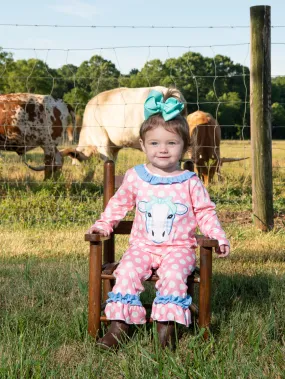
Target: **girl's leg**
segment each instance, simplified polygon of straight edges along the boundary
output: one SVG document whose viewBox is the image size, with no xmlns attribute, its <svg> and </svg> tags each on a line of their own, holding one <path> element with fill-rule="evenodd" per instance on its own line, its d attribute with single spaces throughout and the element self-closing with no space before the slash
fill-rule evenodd
<svg viewBox="0 0 285 379">
<path fill-rule="evenodd" d="M 181 247 L 175 247 L 163 258 L 160 266 L 157 272 L 159 279 L 156 284 L 157 294 L 153 304 L 151 318 L 160 322 L 169 322 L 174 321 L 184 325 L 189 326 L 191 319 L 189 307 L 191 303 L 192 299 L 187 293 L 187 284 L 186 286 L 187 277 L 192 273 L 195 268 L 196 261 L 195 250 Z"/>
<path fill-rule="evenodd" d="M 144 289 L 142 281 L 148 278 L 151 274 L 151 269 L 152 259 L 151 254 L 143 252 L 140 248 L 131 246 L 124 255 L 118 267 L 115 271 L 114 274 L 116 278 L 116 282 L 111 293 L 109 293 L 109 298 L 105 310 L 106 315 L 109 320 L 121 320 L 129 324 L 142 324 L 146 322 L 145 318 L 146 312 L 140 301 L 139 296 Z"/>
</svg>

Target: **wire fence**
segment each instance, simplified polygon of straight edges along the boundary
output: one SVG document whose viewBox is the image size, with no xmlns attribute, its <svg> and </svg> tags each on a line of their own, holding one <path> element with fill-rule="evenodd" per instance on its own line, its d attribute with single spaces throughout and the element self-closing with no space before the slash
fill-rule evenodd
<svg viewBox="0 0 285 379">
<path fill-rule="evenodd" d="M 205 168 L 220 165 L 222 158 L 245 158 L 241 161 L 221 164 L 223 181 L 219 183 L 216 175 L 209 187 L 210 194 L 218 205 L 218 210 L 225 213 L 224 222 L 233 222 L 232 214 L 242 221 L 249 221 L 248 217 L 237 216 L 243 211 L 245 216 L 251 213 L 251 162 L 249 96 L 249 41 L 239 43 L 199 45 L 125 45 L 117 46 L 53 48 L 16 46 L 2 47 L 2 53 L 24 52 L 28 54 L 25 64 L 17 66 L 11 57 L 0 60 L 0 112 L 2 112 L 0 130 L 0 173 L 2 208 L 2 223 L 12 223 L 22 218 L 24 224 L 33 225 L 40 223 L 75 223 L 96 217 L 98 213 L 93 204 L 102 195 L 102 162 L 94 152 L 103 151 L 106 159 L 108 151 L 111 157 L 121 149 L 117 161 L 117 171 L 121 174 L 133 165 L 145 162 L 145 157 L 141 152 L 132 148 L 138 143 L 138 131 L 140 123 L 135 124 L 125 118 L 130 107 L 142 112 L 144 98 L 127 100 L 121 95 L 121 101 L 99 105 L 107 108 L 107 113 L 112 116 L 112 121 L 105 125 L 100 119 L 95 98 L 105 90 L 113 91 L 117 88 L 132 87 L 174 86 L 180 90 L 185 98 L 190 113 L 200 110 L 211 113 L 215 121 L 213 132 L 220 127 L 222 136 L 221 145 L 217 142 L 200 145 L 200 151 L 211 149 L 216 153 L 220 149 L 220 155 L 199 165 Z M 72 25 L 0 24 L 0 28 L 15 28 L 94 29 L 195 29 L 222 30 L 247 29 L 250 26 L 190 26 Z M 285 143 L 280 139 L 273 142 L 273 172 L 276 214 L 284 213 L 283 191 L 285 160 Z M 15 88 L 24 88 L 23 92 L 35 95 L 38 88 L 46 88 L 45 94 L 56 98 L 60 92 L 65 101 L 73 107 L 74 116 L 67 110 L 60 109 L 61 114 L 57 116 L 58 106 L 45 98 L 30 100 L 8 99 L 7 88 L 12 88 L 16 82 Z M 124 51 L 128 57 L 135 56 L 137 49 L 145 50 L 144 67 L 128 74 L 122 74 L 120 52 Z M 43 165 L 43 148 L 46 168 L 62 168 L 58 180 L 44 181 L 44 172 L 33 172 L 27 165 L 35 167 Z M 78 67 L 73 65 L 71 55 L 89 52 L 90 58 L 87 65 L 92 66 L 92 53 L 99 57 L 94 63 L 93 71 L 83 70 L 83 63 Z M 226 60 L 220 51 L 243 47 L 242 64 L 237 65 Z M 53 52 L 65 54 L 61 68 L 65 67 L 65 76 L 60 76 L 58 69 L 49 68 L 49 57 Z M 60 158 L 61 152 L 69 150 L 76 154 L 75 148 L 89 158 L 79 165 L 71 164 L 76 162 L 67 156 Z M 103 128 L 108 134 L 117 129 L 118 144 L 107 138 L 109 145 L 93 137 Z M 285 97 L 281 93 L 277 110 L 285 115 Z M 273 133 L 285 127 L 281 115 L 278 123 L 273 125 Z M 196 59 L 207 64 L 206 68 L 194 64 Z M 117 116 L 118 108 L 123 108 L 124 117 Z M 201 50 L 210 52 L 210 57 L 201 55 Z M 272 80 L 285 77 L 281 74 L 272 76 Z M 128 132 L 134 129 L 135 137 L 128 137 Z M 46 54 L 44 60 L 38 58 L 42 52 Z M 285 44 L 281 42 L 272 42 L 272 46 Z M 47 203 L 41 212 L 39 204 Z M 282 24 L 271 28 L 285 28 Z M 162 50 L 165 61 L 160 60 Z M 66 130 L 68 126 L 72 127 L 67 135 Z M 155 60 L 159 61 L 156 66 L 151 63 Z M 48 200 L 52 207 L 48 211 Z M 235 118 L 228 115 L 235 112 Z M 239 122 L 226 122 L 235 119 Z M 13 206 L 19 209 L 12 212 Z M 95 100 L 88 102 L 94 95 Z M 34 207 L 27 205 L 33 203 Z"/>
</svg>

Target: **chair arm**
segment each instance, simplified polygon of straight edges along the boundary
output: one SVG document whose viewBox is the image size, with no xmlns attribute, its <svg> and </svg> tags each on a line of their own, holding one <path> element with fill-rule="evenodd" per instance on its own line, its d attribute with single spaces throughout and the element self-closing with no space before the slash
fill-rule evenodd
<svg viewBox="0 0 285 379">
<path fill-rule="evenodd" d="M 94 242 L 98 242 L 108 240 L 112 237 L 110 235 L 108 236 L 103 236 L 98 233 L 94 233 L 90 234 L 91 233 L 86 233 L 85 236 L 85 241 Z"/>
<path fill-rule="evenodd" d="M 195 235 L 197 242 L 198 245 L 204 247 L 218 247 L 219 245 L 218 241 L 215 239 L 211 239 L 213 238 L 206 237 L 202 235 Z"/>
</svg>

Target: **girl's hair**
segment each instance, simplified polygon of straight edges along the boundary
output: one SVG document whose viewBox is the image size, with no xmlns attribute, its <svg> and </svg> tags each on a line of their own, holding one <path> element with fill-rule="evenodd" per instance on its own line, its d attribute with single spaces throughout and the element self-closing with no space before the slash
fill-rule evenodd
<svg viewBox="0 0 285 379">
<path fill-rule="evenodd" d="M 160 126 L 164 127 L 167 131 L 172 132 L 179 135 L 182 139 L 184 143 L 183 154 L 189 149 L 190 145 L 190 134 L 189 127 L 187 121 L 185 117 L 183 117 L 187 115 L 186 103 L 184 99 L 181 95 L 179 91 L 175 89 L 169 89 L 166 93 L 163 98 L 164 102 L 171 97 L 175 97 L 180 101 L 184 103 L 184 108 L 182 112 L 174 118 L 168 121 L 165 121 L 160 113 L 153 115 L 143 122 L 140 128 L 140 138 L 144 143 L 146 133 L 151 130 L 155 129 L 155 128 Z"/>
</svg>

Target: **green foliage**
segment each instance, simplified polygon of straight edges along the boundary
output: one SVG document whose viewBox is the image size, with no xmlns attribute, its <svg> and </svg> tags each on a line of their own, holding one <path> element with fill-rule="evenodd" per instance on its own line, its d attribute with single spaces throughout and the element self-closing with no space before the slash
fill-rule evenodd
<svg viewBox="0 0 285 379">
<path fill-rule="evenodd" d="M 198 109 L 197 103 L 201 109 L 218 117 L 219 124 L 226 125 L 222 130 L 222 139 L 249 138 L 249 129 L 243 127 L 250 124 L 249 93 L 249 68 L 233 62 L 229 57 L 218 54 L 212 58 L 202 56 L 199 52 L 188 52 L 177 58 L 170 58 L 163 62 L 159 59 L 148 60 L 141 70 L 134 68 L 125 76 L 116 68 L 115 64 L 99 55 L 94 55 L 88 60 L 82 62 L 78 67 L 72 64 L 67 64 L 57 69 L 52 69 L 43 61 L 35 59 L 13 61 L 13 56 L 0 48 L 0 93 L 29 92 L 43 94 L 50 94 L 56 97 L 62 98 L 74 107 L 78 115 L 82 117 L 87 102 L 98 93 L 118 87 L 129 87 L 133 88 L 160 85 L 168 87 L 175 86 L 181 90 L 188 104 L 188 114 Z M 273 121 L 274 128 L 273 133 L 273 138 L 285 138 L 285 122 L 285 77 L 277 77 L 272 79 Z"/>
</svg>

